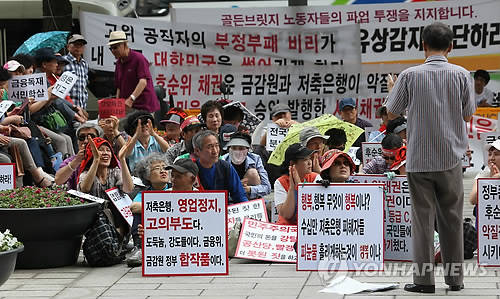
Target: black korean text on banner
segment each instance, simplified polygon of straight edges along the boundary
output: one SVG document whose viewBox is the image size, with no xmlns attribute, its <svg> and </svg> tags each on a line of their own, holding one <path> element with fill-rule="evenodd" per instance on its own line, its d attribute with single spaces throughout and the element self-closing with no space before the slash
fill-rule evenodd
<svg viewBox="0 0 500 299">
<path fill-rule="evenodd" d="M 130 209 L 130 205 L 132 204 L 132 200 L 130 198 L 127 194 L 122 192 L 116 187 L 106 190 L 107 197 L 108 196 L 113 204 L 120 213 L 124 219 L 129 225 L 131 227 L 133 223 L 133 215 Z"/>
<path fill-rule="evenodd" d="M 297 226 L 293 225 L 281 225 L 264 222 L 248 218 L 245 218 L 241 230 L 237 248 L 235 253 L 235 257 L 246 259 L 260 260 L 276 262 L 296 263 L 296 253 L 294 248 L 294 244 L 297 239 Z"/>
<path fill-rule="evenodd" d="M 282 128 L 274 122 L 271 122 L 267 124 L 266 145 L 266 150 L 270 152 L 274 151 L 274 150 L 284 139 L 288 132 L 288 128 Z"/>
<path fill-rule="evenodd" d="M 466 68 L 472 71 L 482 67 L 477 67 L 481 62 L 490 69 L 499 69 L 498 53 L 500 52 L 500 23 L 496 17 L 496 12 L 500 10 L 499 1 L 456 0 L 447 2 L 431 1 L 404 3 L 393 3 L 323 6 L 266 7 L 246 8 L 175 8 L 171 10 L 172 20 L 177 21 L 188 19 L 193 23 L 216 25 L 235 28 L 317 28 L 338 26 L 357 23 L 361 25 L 362 62 L 372 63 L 376 62 L 420 60 L 424 57 L 421 37 L 423 27 L 436 21 L 448 24 L 454 33 L 453 50 L 449 57 L 466 57 Z M 485 54 L 494 54 L 486 60 L 481 56 Z"/>
<path fill-rule="evenodd" d="M 376 157 L 382 155 L 382 147 L 381 143 L 377 142 L 363 142 L 362 145 L 362 165 L 366 165 L 372 160 Z"/>
<path fill-rule="evenodd" d="M 56 82 L 52 91 L 53 94 L 62 99 L 64 99 L 69 93 L 76 82 L 77 80 L 77 75 L 69 71 L 65 71 L 61 76 Z"/>
<path fill-rule="evenodd" d="M 38 101 L 48 100 L 47 83 L 46 73 L 35 73 L 35 74 L 16 76 L 9 80 L 9 85 L 8 92 L 9 100 L 16 102 L 21 102 L 28 98 L 33 98 Z"/>
<path fill-rule="evenodd" d="M 0 166 L 0 190 L 11 190 L 16 188 L 15 180 L 16 176 L 16 168 L 14 163 L 1 163 Z"/>
<path fill-rule="evenodd" d="M 405 176 L 397 176 L 392 179 L 388 179 L 385 175 L 354 175 L 350 180 L 355 183 L 377 183 L 384 184 L 385 198 L 385 203 L 384 207 L 385 211 L 384 215 L 385 235 L 384 240 L 385 244 L 384 251 L 385 249 L 384 259 L 390 261 L 411 261 L 413 254 L 411 218 L 411 201 L 408 182 Z"/>
<path fill-rule="evenodd" d="M 298 189 L 298 226 L 297 271 L 354 271 L 358 270 L 377 271 L 383 271 L 384 253 L 384 184 L 332 184 L 326 188 L 318 184 L 299 184 Z"/>
<path fill-rule="evenodd" d="M 478 225 L 477 229 L 478 237 L 478 264 L 482 266 L 500 266 L 500 240 L 499 236 L 500 224 L 500 179 L 495 179 L 479 178 L 477 181 L 477 204 L 477 209 Z"/>
<path fill-rule="evenodd" d="M 233 204 L 228 206 L 228 229 L 229 231 L 233 229 L 234 225 L 238 222 L 242 223 L 245 218 L 253 219 L 265 222 L 268 222 L 268 218 L 266 208 L 265 199 L 256 199 L 250 201 Z"/>
<path fill-rule="evenodd" d="M 181 192 L 159 191 L 144 191 L 142 200 L 143 204 L 142 222 L 144 226 L 143 249 L 143 276 L 208 275 L 228 275 L 227 238 L 227 191 L 197 191 Z"/>
</svg>

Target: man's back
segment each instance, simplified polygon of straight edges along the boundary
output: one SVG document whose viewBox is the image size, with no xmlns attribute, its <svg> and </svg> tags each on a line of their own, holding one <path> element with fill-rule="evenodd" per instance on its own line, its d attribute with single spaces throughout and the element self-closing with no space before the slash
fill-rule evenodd
<svg viewBox="0 0 500 299">
<path fill-rule="evenodd" d="M 403 113 L 406 106 L 408 110 L 408 126 L 407 130 L 408 144 L 408 153 L 407 170 L 412 172 L 442 171 L 454 167 L 459 161 L 466 149 L 467 141 L 463 117 L 473 114 L 475 109 L 472 81 L 469 72 L 460 66 L 449 64 L 444 56 L 429 56 L 424 64 L 404 70 L 399 77 L 388 101 L 388 109 L 396 114 Z"/>
</svg>

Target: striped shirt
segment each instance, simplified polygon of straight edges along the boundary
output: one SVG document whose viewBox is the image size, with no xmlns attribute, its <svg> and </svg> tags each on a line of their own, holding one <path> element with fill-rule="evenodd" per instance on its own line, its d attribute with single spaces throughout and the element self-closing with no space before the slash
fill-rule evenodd
<svg viewBox="0 0 500 299">
<path fill-rule="evenodd" d="M 69 53 L 63 57 L 69 62 L 64 68 L 64 71 L 69 71 L 76 75 L 77 79 L 69 94 L 75 105 L 81 107 L 82 109 L 86 109 L 88 98 L 88 93 L 86 88 L 88 81 L 88 64 L 82 57 L 79 62 L 71 53 Z"/>
<path fill-rule="evenodd" d="M 466 150 L 467 144 L 466 127 L 463 118 L 471 116 L 475 111 L 474 91 L 472 78 L 467 70 L 459 66 L 450 64 L 445 56 L 429 56 L 424 64 L 406 69 L 399 76 L 392 91 L 389 95 L 387 101 L 387 110 L 392 113 L 398 115 L 408 109 L 407 136 L 407 172 L 430 172 L 445 171 L 457 166 Z"/>
</svg>

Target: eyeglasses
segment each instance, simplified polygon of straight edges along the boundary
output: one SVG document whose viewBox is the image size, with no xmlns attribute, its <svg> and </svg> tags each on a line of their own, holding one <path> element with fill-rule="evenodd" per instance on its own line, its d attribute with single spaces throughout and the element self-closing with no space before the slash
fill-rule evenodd
<svg viewBox="0 0 500 299">
<path fill-rule="evenodd" d="M 116 44 L 118 45 L 113 45 L 109 47 L 110 51 L 113 51 L 119 48 L 120 44 Z"/>
<path fill-rule="evenodd" d="M 167 166 L 158 166 L 151 169 L 152 173 L 153 171 L 157 171 L 161 172 L 164 171 L 168 171 L 168 170 Z"/>
<path fill-rule="evenodd" d="M 396 159 L 396 157 L 394 156 L 383 156 L 383 157 L 386 161 L 389 160 L 395 161 Z"/>
<path fill-rule="evenodd" d="M 350 167 L 350 165 L 349 161 L 343 160 L 345 161 L 341 161 L 343 162 L 336 160 L 338 161 L 334 161 L 333 166 L 343 166 L 341 165 L 348 167 Z"/>
<path fill-rule="evenodd" d="M 87 136 L 91 136 L 89 137 L 94 138 L 98 137 L 96 135 L 92 133 L 87 133 L 89 134 L 81 134 L 78 136 L 78 140 L 81 141 L 85 141 L 87 138 Z"/>
</svg>

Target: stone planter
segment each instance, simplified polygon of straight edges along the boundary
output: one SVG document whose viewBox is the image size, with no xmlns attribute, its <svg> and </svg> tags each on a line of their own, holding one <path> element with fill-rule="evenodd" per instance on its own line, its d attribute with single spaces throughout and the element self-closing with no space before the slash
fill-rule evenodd
<svg viewBox="0 0 500 299">
<path fill-rule="evenodd" d="M 24 251 L 19 255 L 16 268 L 48 268 L 72 265 L 77 261 L 81 246 L 82 236 L 96 219 L 97 213 L 99 207 L 99 203 L 87 203 L 80 205 L 61 207 L 17 209 L 0 209 L 0 231 L 8 228 L 24 245 Z"/>
<path fill-rule="evenodd" d="M 12 250 L 0 252 L 0 286 L 2 286 L 8 279 L 13 272 L 15 268 L 17 256 L 18 256 L 18 253 L 22 252 L 24 248 L 23 246 L 20 247 Z"/>
</svg>

